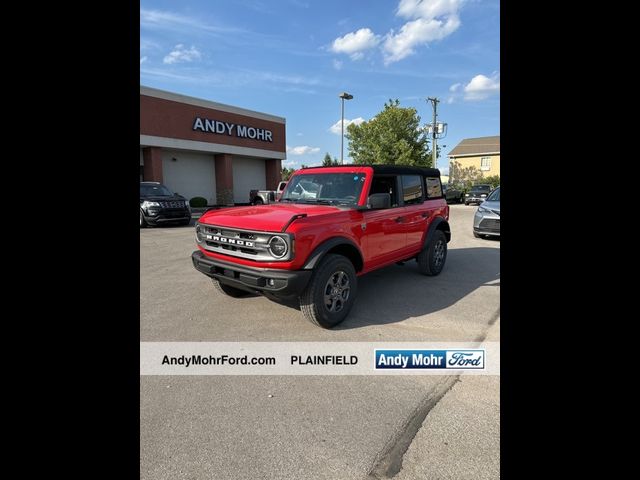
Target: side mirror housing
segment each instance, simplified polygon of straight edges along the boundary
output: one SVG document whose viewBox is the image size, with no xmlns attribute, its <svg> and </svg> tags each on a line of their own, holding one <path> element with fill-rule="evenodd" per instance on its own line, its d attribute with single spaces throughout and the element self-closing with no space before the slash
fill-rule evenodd
<svg viewBox="0 0 640 480">
<path fill-rule="evenodd" d="M 368 209 L 379 209 L 390 208 L 391 204 L 391 197 L 389 193 L 378 193 L 369 195 L 367 205 Z"/>
</svg>

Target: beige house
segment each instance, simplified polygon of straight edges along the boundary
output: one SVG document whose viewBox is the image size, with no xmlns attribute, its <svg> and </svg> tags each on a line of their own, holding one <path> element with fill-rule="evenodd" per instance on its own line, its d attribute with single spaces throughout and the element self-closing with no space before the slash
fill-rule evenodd
<svg viewBox="0 0 640 480">
<path fill-rule="evenodd" d="M 463 139 L 448 155 L 450 168 L 452 162 L 456 162 L 460 164 L 461 168 L 475 167 L 481 172 L 482 176 L 489 176 L 500 175 L 500 136 L 490 136 L 488 137 L 482 137 Z"/>
</svg>

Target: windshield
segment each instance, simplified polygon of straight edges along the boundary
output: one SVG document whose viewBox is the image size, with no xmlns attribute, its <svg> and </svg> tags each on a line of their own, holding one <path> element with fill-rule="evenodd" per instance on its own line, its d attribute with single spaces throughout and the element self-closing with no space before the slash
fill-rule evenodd
<svg viewBox="0 0 640 480">
<path fill-rule="evenodd" d="M 358 201 L 366 178 L 366 174 L 360 173 L 324 173 L 320 174 L 302 174 L 294 176 L 288 183 L 280 201 L 283 202 L 306 203 L 339 204 L 344 205 L 356 205 Z"/>
<path fill-rule="evenodd" d="M 498 187 L 487 197 L 486 201 L 491 201 L 500 202 L 500 187 Z"/>
<path fill-rule="evenodd" d="M 489 185 L 476 185 L 471 188 L 471 191 L 476 192 L 488 192 L 491 190 L 491 186 Z"/>
<path fill-rule="evenodd" d="M 168 188 L 163 185 L 159 184 L 140 184 L 140 196 L 173 196 L 173 194 Z"/>
</svg>

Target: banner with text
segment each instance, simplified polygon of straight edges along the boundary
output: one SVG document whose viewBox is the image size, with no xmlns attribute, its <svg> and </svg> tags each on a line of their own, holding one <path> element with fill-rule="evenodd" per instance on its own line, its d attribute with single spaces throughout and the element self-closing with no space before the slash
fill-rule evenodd
<svg viewBox="0 0 640 480">
<path fill-rule="evenodd" d="M 461 374 L 482 375 L 500 375 L 500 342 L 468 343 L 450 342 L 223 342 L 140 342 L 140 375 L 425 375 L 457 375 Z"/>
</svg>

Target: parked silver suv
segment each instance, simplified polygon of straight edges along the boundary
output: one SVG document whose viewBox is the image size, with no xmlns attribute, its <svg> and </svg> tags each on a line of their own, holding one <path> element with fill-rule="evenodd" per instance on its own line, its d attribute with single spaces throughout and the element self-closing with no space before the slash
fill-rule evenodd
<svg viewBox="0 0 640 480">
<path fill-rule="evenodd" d="M 487 236 L 500 236 L 500 187 L 498 186 L 487 198 L 486 200 L 480 204 L 474 216 L 473 231 L 475 237 Z"/>
</svg>

